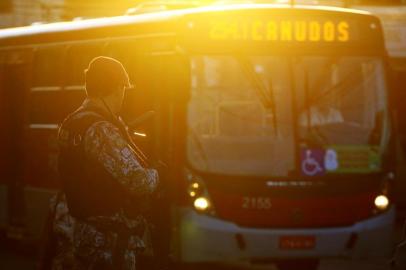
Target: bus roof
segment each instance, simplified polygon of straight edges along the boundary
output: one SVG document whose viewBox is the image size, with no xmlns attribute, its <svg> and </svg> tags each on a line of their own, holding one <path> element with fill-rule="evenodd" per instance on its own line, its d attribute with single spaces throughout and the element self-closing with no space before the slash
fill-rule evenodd
<svg viewBox="0 0 406 270">
<path fill-rule="evenodd" d="M 0 41 L 12 39 L 46 34 L 59 33 L 92 29 L 96 29 L 105 27 L 124 26 L 133 24 L 156 23 L 173 20 L 180 17 L 197 14 L 203 14 L 212 12 L 233 11 L 238 11 L 258 9 L 268 9 L 284 11 L 310 10 L 331 13 L 344 14 L 342 13 L 364 16 L 372 16 L 370 12 L 336 7 L 309 6 L 297 5 L 293 7 L 289 5 L 261 4 L 231 4 L 218 6 L 214 5 L 195 8 L 157 12 L 133 15 L 129 15 L 74 21 L 60 22 L 30 26 L 11 28 L 0 30 Z"/>
</svg>

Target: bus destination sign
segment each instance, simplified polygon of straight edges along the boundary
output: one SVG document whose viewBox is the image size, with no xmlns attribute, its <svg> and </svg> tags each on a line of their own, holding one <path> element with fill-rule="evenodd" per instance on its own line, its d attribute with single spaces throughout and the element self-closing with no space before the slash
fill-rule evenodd
<svg viewBox="0 0 406 270">
<path fill-rule="evenodd" d="M 344 20 L 338 21 L 320 21 L 312 20 L 308 21 L 302 20 L 254 20 L 250 21 L 228 20 L 214 20 L 210 22 L 209 38 L 214 41 L 225 41 L 230 40 L 239 41 L 267 41 L 320 42 L 348 42 L 351 37 L 352 28 L 349 22 Z"/>
<path fill-rule="evenodd" d="M 384 44 L 382 38 L 382 31 L 379 21 L 376 17 L 349 13 L 327 12 L 303 10 L 268 10 L 262 13 L 255 10 L 246 10 L 238 12 L 209 13 L 192 19 L 188 18 L 182 22 L 185 26 L 184 38 L 185 46 L 192 52 L 233 53 L 265 53 L 272 52 L 306 54 L 321 53 L 351 53 L 356 51 L 368 54 L 381 54 L 384 50 Z"/>
</svg>

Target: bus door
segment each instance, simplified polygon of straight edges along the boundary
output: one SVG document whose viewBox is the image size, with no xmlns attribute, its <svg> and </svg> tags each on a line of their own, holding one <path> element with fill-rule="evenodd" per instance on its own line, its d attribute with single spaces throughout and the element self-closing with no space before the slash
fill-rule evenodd
<svg viewBox="0 0 406 270">
<path fill-rule="evenodd" d="M 35 239 L 41 235 L 48 211 L 49 207 L 49 198 L 54 195 L 58 187 L 57 164 L 57 129 L 60 122 L 66 114 L 62 111 L 68 102 L 66 98 L 64 100 L 61 84 L 62 65 L 65 63 L 64 51 L 64 47 L 57 45 L 50 46 L 39 46 L 34 49 L 31 74 L 32 77 L 29 82 L 29 86 L 27 90 L 26 122 L 25 127 L 24 148 L 25 158 L 23 166 L 24 180 L 24 185 L 26 197 L 26 218 L 27 230 Z M 58 59 L 61 61 L 54 61 Z"/>
<path fill-rule="evenodd" d="M 155 79 L 156 98 L 155 109 L 158 113 L 155 125 L 155 134 L 156 142 L 154 145 L 154 156 L 165 164 L 164 166 L 158 164 L 160 171 L 160 177 L 163 191 L 163 195 L 156 203 L 153 217 L 156 224 L 160 224 L 154 234 L 155 252 L 164 265 L 167 258 L 174 240 L 170 238 L 174 227 L 176 227 L 176 219 L 173 219 L 171 214 L 174 207 L 182 202 L 182 188 L 180 180 L 183 178 L 185 137 L 186 131 L 186 102 L 189 95 L 190 76 L 188 59 L 185 55 L 175 52 L 167 52 L 165 53 L 156 53 L 150 56 L 150 60 L 153 76 L 160 79 Z"/>
<path fill-rule="evenodd" d="M 0 165 L 1 175 L 0 185 L 7 191 L 1 194 L 1 200 L 5 202 L 2 206 L 8 205 L 0 213 L 7 213 L 7 215 L 0 217 L 8 226 L 8 236 L 12 238 L 22 238 L 25 224 L 25 199 L 23 178 L 24 142 L 24 125 L 25 117 L 24 113 L 25 103 L 25 94 L 28 86 L 31 63 L 31 56 L 29 52 L 23 51 L 12 51 L 4 54 L 3 62 L 1 66 L 0 96 L 1 96 L 1 123 L 2 128 L 1 137 Z"/>
<path fill-rule="evenodd" d="M 188 58 L 184 55 L 175 52 L 165 55 L 157 55 L 153 56 L 152 61 L 157 67 L 156 76 L 162 79 L 157 82 L 157 100 L 156 105 L 161 108 L 161 115 L 157 123 L 157 136 L 159 143 L 155 147 L 155 151 L 162 161 L 166 163 L 168 170 L 167 181 L 169 181 L 167 188 L 175 195 L 178 184 L 175 179 L 180 179 L 184 162 L 184 145 L 186 130 L 186 102 L 189 95 L 190 75 Z M 165 152 L 161 152 L 160 149 L 165 149 Z"/>
</svg>

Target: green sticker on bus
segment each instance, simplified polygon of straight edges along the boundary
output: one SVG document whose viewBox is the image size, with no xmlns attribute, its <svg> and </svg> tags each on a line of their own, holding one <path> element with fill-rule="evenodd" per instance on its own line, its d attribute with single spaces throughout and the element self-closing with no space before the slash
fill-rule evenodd
<svg viewBox="0 0 406 270">
<path fill-rule="evenodd" d="M 349 145 L 333 145 L 326 148 L 325 164 L 327 173 L 367 173 L 376 172 L 380 171 L 381 167 L 381 158 L 379 152 L 379 146 L 371 146 Z M 329 166 L 329 163 L 335 164 L 335 166 Z M 331 168 L 329 171 L 329 167 Z"/>
</svg>

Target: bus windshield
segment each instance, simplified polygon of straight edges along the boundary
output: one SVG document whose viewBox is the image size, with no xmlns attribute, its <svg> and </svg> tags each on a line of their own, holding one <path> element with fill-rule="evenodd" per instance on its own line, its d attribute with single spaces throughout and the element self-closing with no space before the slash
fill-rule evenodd
<svg viewBox="0 0 406 270">
<path fill-rule="evenodd" d="M 388 117 L 386 101 L 386 90 L 381 59 L 371 57 L 318 57 L 314 56 L 294 57 L 258 56 L 200 55 L 192 57 L 191 64 L 192 81 L 191 96 L 188 106 L 188 127 L 187 154 L 190 165 L 201 171 L 218 174 L 257 176 L 287 176 L 296 171 L 309 176 L 330 173 L 366 173 L 380 170 L 382 153 L 387 145 L 388 135 Z M 319 169 L 313 170 L 314 166 L 307 167 L 306 161 L 311 159 L 318 162 Z"/>
</svg>

